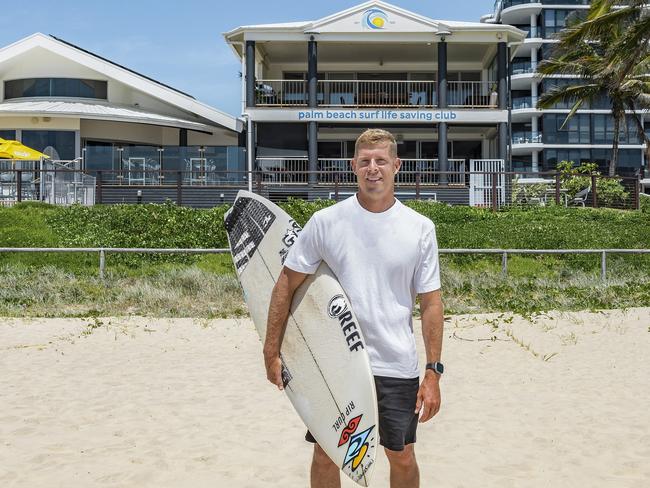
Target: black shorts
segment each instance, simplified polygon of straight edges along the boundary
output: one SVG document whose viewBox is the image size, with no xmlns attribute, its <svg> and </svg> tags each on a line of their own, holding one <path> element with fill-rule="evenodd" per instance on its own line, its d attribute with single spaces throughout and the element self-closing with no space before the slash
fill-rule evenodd
<svg viewBox="0 0 650 488">
<path fill-rule="evenodd" d="M 415 443 L 418 420 L 418 415 L 414 413 L 416 405 L 419 386 L 419 378 L 406 379 L 374 376 L 378 403 L 380 444 L 391 451 L 402 451 L 407 444 Z M 317 442 L 308 430 L 304 440 L 313 443 Z"/>
</svg>

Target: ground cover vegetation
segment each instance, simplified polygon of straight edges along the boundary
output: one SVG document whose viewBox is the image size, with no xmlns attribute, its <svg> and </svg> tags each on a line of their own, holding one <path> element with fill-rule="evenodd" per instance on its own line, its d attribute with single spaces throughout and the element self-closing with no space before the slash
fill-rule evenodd
<svg viewBox="0 0 650 488">
<path fill-rule="evenodd" d="M 246 310 L 229 255 L 126 255 L 108 254 L 105 280 L 98 279 L 98 254 L 66 254 L 46 253 L 32 254 L 0 253 L 0 316 L 72 316 L 133 314 L 155 316 L 222 317 L 244 315 Z M 507 276 L 502 276 L 500 256 L 445 256 L 441 266 L 446 307 L 449 313 L 508 311 L 527 313 L 552 309 L 569 310 L 650 306 L 650 256 L 613 256 L 608 259 L 608 281 L 600 282 L 600 256 L 510 256 Z M 56 207 L 25 202 L 12 208 L 0 208 L 0 247 L 202 247 L 217 248 L 228 247 L 222 221 L 228 205 L 202 210 L 176 206 L 172 204 Z M 641 211 L 570 208 L 559 206 L 510 208 L 501 212 L 421 201 L 409 202 L 409 206 L 436 222 L 440 248 L 566 249 L 585 248 L 648 248 L 650 244 L 650 199 L 643 198 Z M 316 210 L 334 203 L 329 201 L 310 202 L 291 200 L 282 205 L 302 226 Z"/>
</svg>

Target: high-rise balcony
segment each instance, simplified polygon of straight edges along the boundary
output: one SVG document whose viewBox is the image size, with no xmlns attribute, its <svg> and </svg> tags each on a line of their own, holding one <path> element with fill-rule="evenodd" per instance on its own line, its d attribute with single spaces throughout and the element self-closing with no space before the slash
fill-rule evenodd
<svg viewBox="0 0 650 488">
<path fill-rule="evenodd" d="M 512 132 L 512 143 L 517 145 L 522 144 L 542 144 L 542 134 L 538 132 L 522 131 Z"/>
</svg>

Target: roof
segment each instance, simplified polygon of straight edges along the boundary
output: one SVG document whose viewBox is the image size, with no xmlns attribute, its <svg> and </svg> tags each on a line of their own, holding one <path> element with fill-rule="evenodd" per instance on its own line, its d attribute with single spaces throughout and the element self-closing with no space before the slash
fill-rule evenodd
<svg viewBox="0 0 650 488">
<path fill-rule="evenodd" d="M 492 31 L 497 30 L 511 33 L 516 36 L 521 36 L 521 32 L 513 26 L 489 24 L 478 22 L 463 22 L 432 19 L 380 0 L 371 0 L 317 20 L 309 21 L 240 26 L 223 34 L 227 41 L 234 41 L 237 37 L 245 32 L 256 31 L 281 31 L 306 34 L 311 33 L 320 33 L 324 30 L 328 31 L 329 27 L 334 23 L 372 9 L 379 9 L 409 21 L 414 25 L 418 25 L 432 32 L 451 29 L 463 31 Z"/>
<path fill-rule="evenodd" d="M 82 117 L 86 119 L 107 120 L 151 124 L 207 132 L 214 130 L 212 126 L 188 120 L 136 109 L 129 107 L 110 104 L 103 102 L 86 102 L 62 100 L 23 100 L 19 101 L 8 101 L 0 103 L 0 115 L 28 115 L 70 117 Z"/>
<path fill-rule="evenodd" d="M 220 126 L 233 131 L 241 132 L 243 128 L 243 120 L 214 108 L 197 100 L 189 95 L 81 48 L 52 36 L 45 35 L 41 33 L 36 33 L 0 49 L 0 65 L 6 61 L 21 55 L 35 48 L 43 48 L 53 53 L 85 66 L 103 75 L 188 113 L 188 118 L 195 117 L 200 120 L 193 122 L 199 125 Z"/>
<path fill-rule="evenodd" d="M 141 77 L 158 84 L 166 88 L 173 90 L 190 98 L 195 99 L 193 96 L 159 81 L 147 76 L 133 70 L 108 59 L 90 51 L 82 48 L 62 39 L 50 34 L 50 37 L 58 41 L 66 44 L 76 49 L 121 68 Z"/>
</svg>

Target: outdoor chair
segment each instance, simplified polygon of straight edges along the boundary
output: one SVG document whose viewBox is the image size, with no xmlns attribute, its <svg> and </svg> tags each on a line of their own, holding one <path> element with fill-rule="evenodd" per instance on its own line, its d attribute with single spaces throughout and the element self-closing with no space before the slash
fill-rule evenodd
<svg viewBox="0 0 650 488">
<path fill-rule="evenodd" d="M 580 205 L 584 207 L 591 189 L 591 187 L 587 187 L 576 194 L 572 200 L 571 199 L 571 204 L 576 206 Z"/>
</svg>

